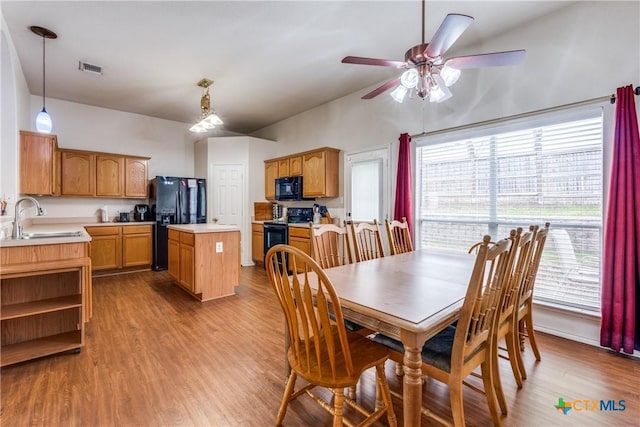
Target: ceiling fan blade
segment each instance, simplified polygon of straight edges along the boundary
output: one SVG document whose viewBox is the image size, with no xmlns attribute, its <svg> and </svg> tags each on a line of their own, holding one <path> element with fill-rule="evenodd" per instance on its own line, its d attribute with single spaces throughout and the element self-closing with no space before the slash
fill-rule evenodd
<svg viewBox="0 0 640 427">
<path fill-rule="evenodd" d="M 466 15 L 456 14 L 448 14 L 434 35 L 425 52 L 428 57 L 433 58 L 443 55 L 468 27 L 473 22 L 474 18 Z"/>
<path fill-rule="evenodd" d="M 462 69 L 486 67 L 505 66 L 515 65 L 519 63 L 524 59 L 526 52 L 525 50 L 515 50 L 513 51 L 497 52 L 493 53 L 481 54 L 457 57 L 450 58 L 445 63 L 447 66 L 458 69 Z"/>
<path fill-rule="evenodd" d="M 381 94 L 395 86 L 399 84 L 400 80 L 400 76 L 387 82 L 381 86 L 368 93 L 361 98 L 362 99 L 371 99 Z"/>
<path fill-rule="evenodd" d="M 387 60 L 381 59 L 370 58 L 362 57 L 348 56 L 343 58 L 341 62 L 344 63 L 348 63 L 366 65 L 385 66 L 390 67 L 401 68 L 406 67 L 406 63 L 402 61 Z"/>
</svg>

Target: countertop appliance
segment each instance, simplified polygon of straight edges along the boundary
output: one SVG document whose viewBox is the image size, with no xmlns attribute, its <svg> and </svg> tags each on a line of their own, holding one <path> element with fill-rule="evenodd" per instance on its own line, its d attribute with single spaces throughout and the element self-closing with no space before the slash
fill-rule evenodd
<svg viewBox="0 0 640 427">
<path fill-rule="evenodd" d="M 145 204 L 136 204 L 133 211 L 134 220 L 137 221 L 148 221 L 150 216 L 149 210 L 149 206 Z"/>
<path fill-rule="evenodd" d="M 168 233 L 167 224 L 185 224 L 206 223 L 206 212 L 207 208 L 206 197 L 206 180 L 198 178 L 156 176 L 151 182 L 150 202 L 151 220 L 155 220 L 153 246 L 153 262 L 152 267 L 155 271 L 168 269 Z"/>
<path fill-rule="evenodd" d="M 294 176 L 292 177 L 288 177 L 276 178 L 275 183 L 275 198 L 279 201 L 286 201 L 305 200 L 303 197 L 303 176 Z"/>
</svg>

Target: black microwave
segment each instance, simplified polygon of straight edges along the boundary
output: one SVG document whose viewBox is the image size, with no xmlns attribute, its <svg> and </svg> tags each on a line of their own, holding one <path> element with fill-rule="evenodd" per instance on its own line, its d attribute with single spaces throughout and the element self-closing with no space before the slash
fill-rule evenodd
<svg viewBox="0 0 640 427">
<path fill-rule="evenodd" d="M 275 182 L 275 199 L 280 201 L 285 200 L 304 200 L 302 192 L 303 190 L 302 183 L 303 181 L 302 176 L 295 176 L 291 177 L 276 178 Z"/>
</svg>

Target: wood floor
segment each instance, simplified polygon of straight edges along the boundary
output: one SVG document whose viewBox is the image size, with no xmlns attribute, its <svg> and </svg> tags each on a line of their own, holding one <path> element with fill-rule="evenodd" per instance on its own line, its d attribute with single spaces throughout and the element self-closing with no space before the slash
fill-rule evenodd
<svg viewBox="0 0 640 427">
<path fill-rule="evenodd" d="M 1 426 L 59 426 L 273 426 L 284 385 L 283 351 L 284 344 L 282 315 L 263 270 L 258 267 L 244 267 L 236 296 L 200 303 L 174 285 L 166 273 L 148 272 L 98 278 L 94 279 L 94 317 L 87 326 L 86 347 L 78 354 L 64 354 L 3 368 L 1 374 Z M 543 361 L 535 364 L 529 348 L 525 356 L 529 377 L 520 391 L 516 389 L 506 361 L 501 365 L 510 413 L 502 419 L 504 426 L 636 426 L 640 417 L 640 361 L 603 350 L 539 333 Z M 331 417 L 307 397 L 302 397 L 290 405 L 284 421 L 285 426 L 330 426 Z M 571 411 L 566 415 L 554 408 L 561 396 L 566 402 L 578 400 L 605 400 L 624 401 L 625 411 Z M 469 426 L 486 426 L 492 424 L 483 396 L 470 390 L 465 390 L 465 417 Z M 447 387 L 428 380 L 423 400 L 437 413 L 449 419 Z M 373 402 L 374 387 L 373 374 L 367 372 L 359 385 L 358 395 L 367 405 Z M 386 371 L 392 388 L 401 392 L 401 380 L 394 375 L 394 365 L 389 361 Z M 402 426 L 401 401 L 394 398 L 395 411 Z M 437 425 L 434 421 L 423 417 L 423 426 Z"/>
</svg>

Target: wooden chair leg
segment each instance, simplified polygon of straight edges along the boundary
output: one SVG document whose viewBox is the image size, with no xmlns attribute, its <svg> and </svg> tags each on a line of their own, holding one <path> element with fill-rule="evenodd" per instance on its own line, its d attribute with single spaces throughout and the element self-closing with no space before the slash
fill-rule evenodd
<svg viewBox="0 0 640 427">
<path fill-rule="evenodd" d="M 376 365 L 376 394 L 381 396 L 382 401 L 386 408 L 387 416 L 388 423 L 390 427 L 396 427 L 397 421 L 393 407 L 391 399 L 389 387 L 386 378 L 385 370 L 384 369 L 384 365 Z"/>
<path fill-rule="evenodd" d="M 506 337 L 507 353 L 508 351 L 509 360 L 514 379 L 519 389 L 522 388 L 523 384 L 522 378 L 520 373 L 521 371 L 520 362 L 521 364 L 521 352 L 517 342 L 518 338 L 518 334 L 517 331 L 509 331 Z"/>
<path fill-rule="evenodd" d="M 395 375 L 397 376 L 401 376 L 404 374 L 403 367 L 402 363 L 396 362 L 395 367 Z"/>
<path fill-rule="evenodd" d="M 491 381 L 493 385 L 496 398 L 502 414 L 506 416 L 508 410 L 506 401 L 504 393 L 502 386 L 500 375 L 499 363 L 499 359 L 496 348 L 495 354 L 491 358 L 491 371 L 489 374 L 492 376 Z M 482 371 L 483 382 L 485 382 L 484 377 L 488 374 Z M 487 393 L 486 384 L 485 386 L 485 392 L 487 395 L 487 400 L 489 400 L 489 394 Z"/>
<path fill-rule="evenodd" d="M 344 389 L 340 388 L 334 390 L 334 410 L 333 427 L 343 427 L 343 416 L 344 394 Z"/>
<path fill-rule="evenodd" d="M 355 385 L 350 387 L 349 386 L 349 390 L 348 394 L 349 398 L 354 399 L 355 401 L 357 394 L 357 386 Z"/>
<path fill-rule="evenodd" d="M 283 396 L 276 420 L 276 425 L 280 426 L 286 414 L 288 404 L 291 399 L 296 381 L 297 377 L 297 373 L 291 372 L 288 379 Z"/>
<path fill-rule="evenodd" d="M 453 425 L 456 427 L 465 427 L 464 411 L 463 402 L 463 397 L 462 382 L 449 383 L 449 389 L 451 408 L 453 420 Z"/>
<path fill-rule="evenodd" d="M 525 321 L 526 329 L 529 340 L 537 362 L 541 360 L 540 352 L 536 342 L 535 333 L 533 327 L 532 308 L 530 305 L 524 319 Z"/>
<path fill-rule="evenodd" d="M 491 363 L 484 362 L 481 366 L 482 378 L 487 401 L 494 425 L 495 426 L 501 426 L 501 418 L 498 412 L 498 406 L 497 402 L 498 400 L 496 393 L 496 384 L 494 383 L 495 375 L 491 366 Z M 500 393 L 502 393 L 501 383 L 500 385 Z M 506 407 L 504 413 L 506 416 Z M 497 379 L 499 382 L 499 377 Z"/>
</svg>

